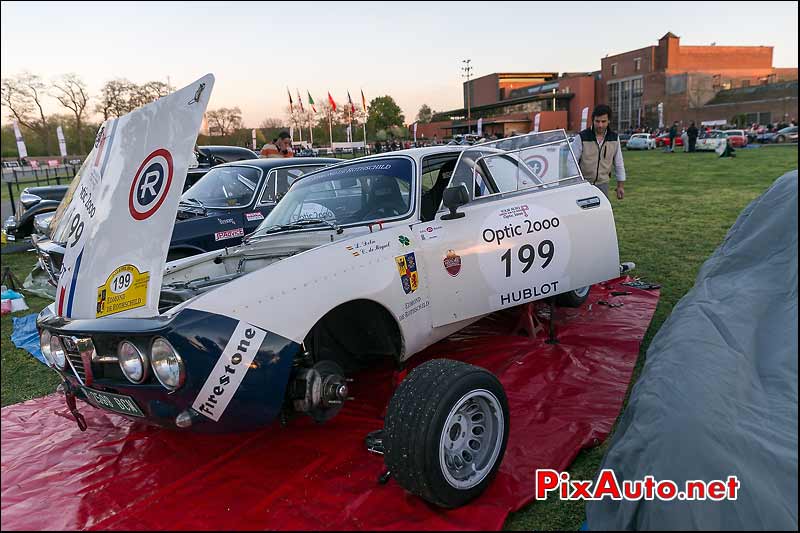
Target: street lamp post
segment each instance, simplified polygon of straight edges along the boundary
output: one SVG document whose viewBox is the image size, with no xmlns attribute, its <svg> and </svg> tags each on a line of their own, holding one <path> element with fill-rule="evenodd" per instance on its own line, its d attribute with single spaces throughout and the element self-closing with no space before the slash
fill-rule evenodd
<svg viewBox="0 0 800 533">
<path fill-rule="evenodd" d="M 467 79 L 467 84 L 466 92 L 467 108 L 467 121 L 468 133 L 471 133 L 471 127 L 470 120 L 471 122 L 470 99 L 470 82 L 471 72 L 474 67 L 470 67 L 471 59 L 466 59 L 461 62 L 465 65 L 461 69 L 463 72 L 462 77 Z"/>
</svg>

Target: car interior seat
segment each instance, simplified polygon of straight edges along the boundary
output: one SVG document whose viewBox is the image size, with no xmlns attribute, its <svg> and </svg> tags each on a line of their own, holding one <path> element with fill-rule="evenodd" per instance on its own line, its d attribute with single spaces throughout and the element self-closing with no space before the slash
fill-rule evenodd
<svg viewBox="0 0 800 533">
<path fill-rule="evenodd" d="M 432 221 L 441 204 L 443 196 L 443 192 L 449 183 L 457 160 L 453 159 L 444 163 L 440 169 L 434 184 L 428 191 L 423 192 L 421 200 L 421 221 Z"/>
<path fill-rule="evenodd" d="M 394 216 L 402 214 L 407 211 L 408 206 L 402 195 L 399 184 L 397 179 L 391 176 L 375 176 L 373 181 L 369 196 L 365 214 L 372 213 L 377 213 L 381 216 Z"/>
</svg>

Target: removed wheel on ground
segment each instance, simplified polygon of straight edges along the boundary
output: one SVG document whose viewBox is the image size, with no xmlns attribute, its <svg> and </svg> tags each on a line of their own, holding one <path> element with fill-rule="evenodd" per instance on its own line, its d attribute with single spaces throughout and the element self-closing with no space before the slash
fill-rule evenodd
<svg viewBox="0 0 800 533">
<path fill-rule="evenodd" d="M 425 363 L 413 370 L 399 386 L 390 401 L 384 425 L 385 464 L 399 484 L 408 491 L 436 505 L 447 508 L 461 507 L 481 494 L 491 482 L 499 469 L 506 447 L 509 429 L 509 415 L 507 398 L 499 380 L 487 370 L 455 360 L 436 359 Z"/>
<path fill-rule="evenodd" d="M 572 308 L 580 307 L 587 300 L 591 287 L 592 286 L 585 286 L 574 290 L 560 294 L 556 298 L 556 305 L 563 307 L 574 307 Z"/>
</svg>

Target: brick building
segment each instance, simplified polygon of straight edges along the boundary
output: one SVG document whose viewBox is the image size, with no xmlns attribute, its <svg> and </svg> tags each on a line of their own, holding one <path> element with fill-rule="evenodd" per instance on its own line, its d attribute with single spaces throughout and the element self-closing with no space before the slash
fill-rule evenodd
<svg viewBox="0 0 800 533">
<path fill-rule="evenodd" d="M 658 105 L 662 102 L 664 123 L 710 120 L 726 120 L 729 124 L 774 121 L 796 120 L 798 68 L 773 68 L 773 46 L 684 46 L 673 33 L 667 33 L 654 45 L 602 58 L 600 71 L 559 74 L 552 72 L 512 73 L 494 73 L 463 83 L 464 108 L 437 113 L 432 124 L 418 124 L 418 138 L 441 139 L 460 133 L 475 132 L 477 120 L 483 118 L 483 131 L 504 136 L 529 132 L 534 129 L 534 117 L 540 113 L 540 130 L 563 128 L 574 133 L 580 130 L 582 109 L 604 103 L 610 105 L 613 112 L 612 127 L 621 132 L 639 127 L 658 128 Z M 795 81 L 792 101 L 792 86 L 783 82 Z M 467 122 L 467 105 L 471 119 Z"/>
<path fill-rule="evenodd" d="M 527 133 L 534 129 L 535 115 L 540 114 L 539 130 L 543 131 L 562 128 L 572 131 L 580 129 L 581 109 L 594 106 L 598 72 L 592 73 L 565 73 L 560 76 L 556 73 L 497 73 L 481 77 L 464 84 L 464 108 L 437 113 L 430 124 L 418 124 L 418 138 L 431 139 L 435 136 L 440 139 L 477 130 L 477 120 L 482 119 L 483 132 L 504 136 Z M 469 122 L 467 119 L 467 99 L 469 95 Z"/>
<path fill-rule="evenodd" d="M 657 104 L 664 103 L 663 118 L 665 125 L 677 120 L 684 123 L 694 119 L 700 109 L 707 104 L 722 90 L 775 83 L 797 78 L 797 68 L 776 68 L 772 66 L 773 46 L 685 46 L 680 44 L 680 38 L 669 32 L 657 44 L 601 59 L 600 83 L 597 89 L 597 102 L 608 102 L 615 116 L 613 126 L 620 132 L 630 128 L 658 126 Z"/>
</svg>

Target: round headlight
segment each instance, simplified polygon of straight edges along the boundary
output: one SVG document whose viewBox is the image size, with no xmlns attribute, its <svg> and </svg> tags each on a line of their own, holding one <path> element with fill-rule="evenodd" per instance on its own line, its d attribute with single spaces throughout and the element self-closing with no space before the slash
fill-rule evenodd
<svg viewBox="0 0 800 533">
<path fill-rule="evenodd" d="M 54 366 L 54 362 L 51 355 L 51 348 L 50 346 L 52 334 L 47 330 L 42 330 L 40 334 L 40 348 L 43 356 L 47 362 L 50 366 Z"/>
<path fill-rule="evenodd" d="M 146 376 L 146 370 L 147 366 L 145 357 L 134 344 L 129 341 L 122 341 L 118 347 L 118 359 L 121 370 L 127 379 L 133 383 L 142 383 Z"/>
<path fill-rule="evenodd" d="M 66 354 L 62 342 L 58 336 L 52 334 L 50 341 L 50 355 L 56 367 L 61 370 L 64 370 L 66 366 Z"/>
<path fill-rule="evenodd" d="M 185 373 L 182 359 L 167 340 L 162 338 L 157 338 L 152 342 L 151 353 L 151 365 L 155 375 L 159 382 L 166 388 L 170 390 L 174 390 L 182 386 L 185 379 Z"/>
</svg>

